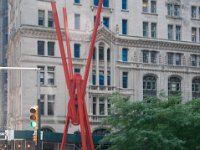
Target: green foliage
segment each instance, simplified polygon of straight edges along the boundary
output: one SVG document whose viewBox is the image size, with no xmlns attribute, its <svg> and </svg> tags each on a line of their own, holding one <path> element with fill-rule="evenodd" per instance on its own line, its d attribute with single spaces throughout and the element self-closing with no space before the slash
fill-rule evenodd
<svg viewBox="0 0 200 150">
<path fill-rule="evenodd" d="M 108 125 L 112 132 L 103 139 L 102 143 L 113 143 L 109 150 L 175 150 L 196 150 L 200 149 L 200 100 L 195 100 L 185 103 L 180 103 L 181 97 L 171 97 L 166 100 L 161 100 L 157 98 L 153 97 L 148 98 L 147 102 L 139 101 L 128 101 L 128 99 L 116 93 L 111 96 L 110 101 L 112 102 L 111 115 L 102 123 Z"/>
</svg>

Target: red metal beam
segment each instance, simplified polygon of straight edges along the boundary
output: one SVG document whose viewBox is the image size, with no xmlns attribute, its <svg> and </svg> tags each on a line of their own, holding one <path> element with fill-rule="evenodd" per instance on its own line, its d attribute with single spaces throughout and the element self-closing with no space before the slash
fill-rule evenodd
<svg viewBox="0 0 200 150">
<path fill-rule="evenodd" d="M 70 77 L 72 80 L 73 72 L 73 67 L 72 62 L 71 51 L 70 44 L 69 31 L 68 26 L 67 11 L 65 6 L 63 9 L 64 24 L 65 31 L 66 41 L 67 51 L 68 57 L 69 71 Z"/>
<path fill-rule="evenodd" d="M 98 9 L 97 11 L 95 24 L 92 36 L 92 40 L 90 46 L 89 53 L 87 61 L 86 68 L 84 76 L 83 86 L 82 87 L 83 91 L 82 92 L 83 96 L 85 96 L 86 89 L 89 73 L 90 67 L 93 54 L 94 50 L 94 46 L 95 44 L 97 31 L 99 23 L 100 18 L 100 14 L 102 9 L 103 0 L 99 0 Z"/>
<path fill-rule="evenodd" d="M 57 36 L 60 49 L 61 56 L 64 70 L 65 78 L 67 86 L 69 92 L 69 96 L 72 98 L 73 97 L 73 93 L 71 87 L 70 78 L 68 69 L 68 65 L 66 61 L 66 56 L 65 54 L 63 42 L 62 35 L 60 28 L 59 20 L 58 17 L 56 5 L 54 0 L 52 1 L 51 1 L 53 16 L 54 16 L 54 20 L 56 31 Z"/>
<path fill-rule="evenodd" d="M 92 137 L 89 121 L 87 110 L 85 102 L 85 98 L 86 86 L 89 74 L 89 71 L 94 50 L 94 46 L 96 38 L 97 31 L 100 18 L 101 9 L 102 9 L 103 0 L 100 0 L 98 5 L 97 14 L 96 20 L 92 36 L 88 59 L 87 61 L 86 68 L 83 80 L 80 74 L 76 75 L 73 75 L 73 70 L 71 54 L 70 45 L 69 31 L 68 26 L 67 13 L 66 8 L 63 8 L 64 22 L 66 40 L 68 57 L 69 69 L 66 59 L 63 42 L 62 35 L 60 28 L 58 16 L 56 7 L 55 2 L 54 0 L 51 2 L 53 13 L 55 26 L 56 28 L 56 32 L 59 44 L 62 61 L 64 69 L 65 77 L 69 95 L 70 99 L 68 103 L 68 112 L 66 118 L 65 126 L 63 136 L 61 147 L 61 150 L 64 150 L 68 128 L 70 122 L 74 125 L 80 125 L 81 130 L 82 148 L 84 150 L 94 150 L 94 146 L 93 142 Z"/>
</svg>

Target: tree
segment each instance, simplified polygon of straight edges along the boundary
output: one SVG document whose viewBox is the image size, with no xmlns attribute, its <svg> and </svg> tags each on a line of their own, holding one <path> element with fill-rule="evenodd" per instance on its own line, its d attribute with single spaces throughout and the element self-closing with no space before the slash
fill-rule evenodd
<svg viewBox="0 0 200 150">
<path fill-rule="evenodd" d="M 200 100 L 195 100 L 185 103 L 180 103 L 181 99 L 178 97 L 171 97 L 166 100 L 161 100 L 155 97 L 151 98 L 151 96 L 146 102 L 140 101 L 130 101 L 126 98 L 116 93 L 109 98 L 112 103 L 111 114 L 103 123 L 107 125 L 111 129 L 111 133 L 104 137 L 101 143 L 111 143 L 110 150 L 175 150 L 195 150 L 200 149 Z"/>
</svg>

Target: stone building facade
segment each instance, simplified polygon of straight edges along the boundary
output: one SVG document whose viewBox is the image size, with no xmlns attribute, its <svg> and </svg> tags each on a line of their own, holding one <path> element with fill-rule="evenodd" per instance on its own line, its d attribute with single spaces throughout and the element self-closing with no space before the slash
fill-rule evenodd
<svg viewBox="0 0 200 150">
<path fill-rule="evenodd" d="M 87 89 L 86 99 L 92 130 L 95 132 L 102 118 L 106 117 L 109 113 L 110 104 L 107 97 L 114 92 L 119 92 L 135 100 L 143 100 L 147 96 L 159 96 L 160 92 L 166 95 L 172 95 L 181 94 L 183 101 L 187 101 L 200 97 L 200 55 L 199 51 L 200 47 L 200 1 L 196 0 L 139 0 L 135 1 L 131 0 L 105 0 L 102 11 L 95 47 Z M 38 67 L 41 69 L 40 78 L 41 89 L 40 90 L 42 109 L 42 128 L 58 132 L 62 132 L 67 111 L 67 105 L 68 97 L 59 50 L 58 44 L 53 23 L 50 0 L 9 0 L 9 39 L 8 62 L 8 66 L 27 67 Z M 69 24 L 72 54 L 73 58 L 74 72 L 84 74 L 85 65 L 88 54 L 89 47 L 98 1 L 94 0 L 74 0 L 64 1 L 56 0 L 59 14 L 61 27 L 63 27 L 62 12 L 62 7 L 66 5 L 68 12 Z M 15 129 L 31 129 L 28 124 L 29 122 L 29 108 L 36 103 L 37 97 L 37 76 L 35 71 L 9 71 L 8 76 L 8 128 Z M 80 129 L 70 125 L 70 132 L 72 133 Z"/>
</svg>

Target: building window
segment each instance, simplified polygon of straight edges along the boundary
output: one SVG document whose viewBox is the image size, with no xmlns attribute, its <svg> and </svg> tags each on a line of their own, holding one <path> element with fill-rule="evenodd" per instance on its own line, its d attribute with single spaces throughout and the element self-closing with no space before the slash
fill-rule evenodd
<svg viewBox="0 0 200 150">
<path fill-rule="evenodd" d="M 168 38 L 169 40 L 173 40 L 173 25 L 168 25 Z"/>
<path fill-rule="evenodd" d="M 125 19 L 123 19 L 122 22 L 122 33 L 123 35 L 127 35 L 127 22 L 129 22 Z"/>
<path fill-rule="evenodd" d="M 200 42 L 200 27 L 199 30 L 199 39 L 198 37 L 199 40 L 199 44 Z"/>
<path fill-rule="evenodd" d="M 108 115 L 111 115 L 111 104 L 110 100 L 107 100 L 107 111 Z"/>
<path fill-rule="evenodd" d="M 127 0 L 122 0 L 122 10 L 127 10 Z"/>
<path fill-rule="evenodd" d="M 95 97 L 93 97 L 93 104 L 92 109 L 93 107 L 92 112 L 92 114 L 95 115 L 97 115 L 97 98 Z"/>
<path fill-rule="evenodd" d="M 157 36 L 157 24 L 155 23 L 151 23 L 151 36 L 152 38 L 156 38 Z"/>
<path fill-rule="evenodd" d="M 37 43 L 38 55 L 45 55 L 45 42 L 43 41 L 38 41 Z"/>
<path fill-rule="evenodd" d="M 143 0 L 143 12 L 147 13 L 148 11 L 148 0 Z"/>
<path fill-rule="evenodd" d="M 200 98 L 200 77 L 197 77 L 193 79 L 192 82 L 192 98 L 195 99 Z"/>
<path fill-rule="evenodd" d="M 156 77 L 151 75 L 147 75 L 143 77 L 143 99 L 147 98 L 149 96 L 156 96 L 157 94 L 156 81 Z"/>
<path fill-rule="evenodd" d="M 75 5 L 76 4 L 80 4 L 80 0 L 74 0 Z"/>
<path fill-rule="evenodd" d="M 104 98 L 101 98 L 100 96 L 99 101 L 99 115 L 105 115 L 105 102 Z"/>
<path fill-rule="evenodd" d="M 74 71 L 75 74 L 80 74 L 80 68 L 75 68 Z"/>
<path fill-rule="evenodd" d="M 192 19 L 196 19 L 197 17 L 197 10 L 196 6 L 192 6 L 191 9 L 191 17 Z"/>
<path fill-rule="evenodd" d="M 174 5 L 174 16 L 179 17 L 180 17 L 180 5 Z"/>
<path fill-rule="evenodd" d="M 151 13 L 157 14 L 156 13 L 156 1 L 152 0 L 151 3 Z"/>
<path fill-rule="evenodd" d="M 53 16 L 53 15 L 52 11 L 48 11 L 48 27 L 54 27 Z"/>
<path fill-rule="evenodd" d="M 191 62 L 192 66 L 197 66 L 197 55 L 191 55 Z"/>
<path fill-rule="evenodd" d="M 104 47 L 103 46 L 99 46 L 99 60 L 102 61 L 104 60 Z"/>
<path fill-rule="evenodd" d="M 103 7 L 109 7 L 109 0 L 104 0 L 103 3 Z"/>
<path fill-rule="evenodd" d="M 48 85 L 54 85 L 55 83 L 55 67 L 47 67 L 47 73 L 48 77 L 47 75 L 48 79 Z"/>
<path fill-rule="evenodd" d="M 176 77 L 170 77 L 168 80 L 168 96 L 171 96 L 180 94 L 181 90 L 181 82 L 180 78 Z"/>
<path fill-rule="evenodd" d="M 93 56 L 93 60 L 96 60 L 96 48 L 94 46 Z"/>
<path fill-rule="evenodd" d="M 148 28 L 148 22 L 143 22 L 143 37 L 148 37 L 148 30 L 149 26 Z"/>
<path fill-rule="evenodd" d="M 149 51 L 144 50 L 143 53 L 143 63 L 148 63 L 149 61 L 148 62 L 149 56 Z"/>
<path fill-rule="evenodd" d="M 156 0 L 143 0 L 143 6 L 142 11 L 145 13 L 149 13 L 156 14 L 157 12 L 157 5 Z M 150 5 L 150 9 L 149 7 Z"/>
<path fill-rule="evenodd" d="M 107 51 L 107 61 L 110 62 L 110 61 L 111 53 L 110 55 L 111 51 L 110 53 L 110 48 L 108 48 Z"/>
<path fill-rule="evenodd" d="M 96 85 L 96 70 L 93 70 L 92 73 L 92 84 L 95 85 Z"/>
<path fill-rule="evenodd" d="M 54 56 L 55 43 L 53 42 L 48 42 L 48 56 Z"/>
<path fill-rule="evenodd" d="M 173 16 L 173 5 L 172 4 L 168 4 L 167 7 L 168 16 Z"/>
<path fill-rule="evenodd" d="M 109 18 L 107 17 L 103 17 L 103 23 L 105 27 L 109 28 Z"/>
<path fill-rule="evenodd" d="M 94 16 L 94 26 L 96 21 L 96 16 Z M 100 25 L 101 19 L 99 19 L 98 26 Z"/>
<path fill-rule="evenodd" d="M 176 28 L 176 40 L 179 41 L 181 40 L 181 26 L 177 25 Z"/>
<path fill-rule="evenodd" d="M 199 6 L 198 10 L 199 20 L 200 18 L 200 8 Z"/>
<path fill-rule="evenodd" d="M 168 63 L 169 65 L 173 65 L 173 53 L 167 53 L 168 55 Z"/>
<path fill-rule="evenodd" d="M 197 35 L 196 28 L 194 27 L 192 27 L 192 42 L 197 42 Z"/>
<path fill-rule="evenodd" d="M 43 66 L 38 66 L 38 67 L 40 70 L 40 85 L 44 85 L 45 83 L 45 67 Z"/>
<path fill-rule="evenodd" d="M 93 1 L 95 6 L 98 6 L 99 0 L 95 0 Z"/>
<path fill-rule="evenodd" d="M 41 26 L 45 26 L 45 11 L 43 10 L 38 10 L 38 25 Z"/>
<path fill-rule="evenodd" d="M 47 104 L 48 102 L 47 106 L 47 110 L 49 111 L 47 111 L 48 115 L 53 116 L 54 114 L 54 107 L 55 99 L 55 95 L 47 95 Z"/>
<path fill-rule="evenodd" d="M 176 54 L 176 65 L 181 65 L 181 54 Z"/>
<path fill-rule="evenodd" d="M 167 6 L 167 10 L 168 16 L 172 16 L 179 17 L 181 16 L 181 9 L 180 5 L 168 4 Z"/>
<path fill-rule="evenodd" d="M 45 96 L 46 95 L 42 94 L 40 96 L 40 111 L 41 115 L 44 115 L 44 113 L 45 107 L 44 109 Z"/>
<path fill-rule="evenodd" d="M 111 82 L 110 71 L 107 71 L 107 85 L 110 86 L 111 84 Z"/>
<path fill-rule="evenodd" d="M 155 51 L 151 51 L 151 62 L 152 64 L 156 64 L 157 62 L 157 52 Z"/>
<path fill-rule="evenodd" d="M 52 116 L 54 115 L 54 111 L 55 107 L 54 109 L 55 99 L 55 95 L 47 95 L 41 94 L 40 97 L 40 107 L 41 115 L 45 115 Z"/>
<path fill-rule="evenodd" d="M 124 88 L 128 88 L 128 72 L 123 72 L 122 75 L 122 87 Z"/>
<path fill-rule="evenodd" d="M 80 14 L 75 14 L 75 29 L 80 30 Z"/>
<path fill-rule="evenodd" d="M 80 44 L 75 43 L 74 46 L 74 57 L 76 58 L 80 58 Z"/>
<path fill-rule="evenodd" d="M 101 70 L 99 72 L 99 84 L 100 86 L 104 86 L 104 72 L 105 71 Z"/>
<path fill-rule="evenodd" d="M 128 49 L 124 48 L 122 50 L 122 61 L 127 62 L 128 60 Z"/>
</svg>

